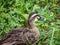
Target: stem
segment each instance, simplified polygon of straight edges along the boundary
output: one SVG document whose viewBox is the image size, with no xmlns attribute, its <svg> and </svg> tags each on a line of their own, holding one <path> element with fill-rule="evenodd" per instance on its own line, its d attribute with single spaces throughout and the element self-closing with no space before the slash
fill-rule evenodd
<svg viewBox="0 0 60 45">
<path fill-rule="evenodd" d="M 50 45 L 53 45 L 53 38 L 55 30 L 55 28 L 53 28 L 52 35 L 50 42 Z"/>
</svg>

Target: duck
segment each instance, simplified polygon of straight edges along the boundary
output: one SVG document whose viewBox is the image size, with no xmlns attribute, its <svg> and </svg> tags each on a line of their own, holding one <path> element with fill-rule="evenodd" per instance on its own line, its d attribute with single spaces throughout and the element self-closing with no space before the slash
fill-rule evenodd
<svg viewBox="0 0 60 45">
<path fill-rule="evenodd" d="M 40 33 L 38 29 L 35 25 L 34 22 L 38 20 L 43 20 L 44 22 L 45 18 L 40 17 L 37 12 L 33 12 L 31 13 L 30 14 L 28 18 L 28 26 L 26 27 L 20 28 L 18 27 L 13 29 L 9 32 L 7 34 L 4 38 L 3 36 L 3 39 L 0 40 L 0 45 L 37 45 L 35 44 L 39 41 L 40 35 Z"/>
</svg>

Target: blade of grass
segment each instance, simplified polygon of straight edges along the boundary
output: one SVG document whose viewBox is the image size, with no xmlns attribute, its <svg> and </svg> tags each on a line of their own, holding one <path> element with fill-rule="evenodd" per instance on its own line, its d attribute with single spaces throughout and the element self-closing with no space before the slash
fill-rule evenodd
<svg viewBox="0 0 60 45">
<path fill-rule="evenodd" d="M 51 40 L 50 41 L 50 45 L 53 45 L 53 40 L 55 29 L 56 28 L 53 28 L 52 33 Z"/>
</svg>

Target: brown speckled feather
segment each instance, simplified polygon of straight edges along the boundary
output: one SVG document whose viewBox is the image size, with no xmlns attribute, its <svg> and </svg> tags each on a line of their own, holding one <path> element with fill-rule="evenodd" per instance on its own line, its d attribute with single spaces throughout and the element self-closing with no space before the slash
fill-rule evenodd
<svg viewBox="0 0 60 45">
<path fill-rule="evenodd" d="M 29 30 L 31 29 L 25 28 L 17 28 L 13 30 L 7 34 L 6 39 L 5 37 L 1 43 L 0 41 L 0 43 L 4 44 L 5 43 L 10 43 L 10 44 L 15 42 L 15 44 L 26 44 L 24 43 L 28 44 L 30 43 L 30 44 L 34 43 L 33 44 L 37 41 L 38 38 L 35 37 L 36 34 L 33 32 Z"/>
</svg>

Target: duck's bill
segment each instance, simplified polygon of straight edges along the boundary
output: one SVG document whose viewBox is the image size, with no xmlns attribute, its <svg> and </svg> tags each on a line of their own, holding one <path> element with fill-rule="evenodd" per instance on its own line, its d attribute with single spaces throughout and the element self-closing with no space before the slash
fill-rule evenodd
<svg viewBox="0 0 60 45">
<path fill-rule="evenodd" d="M 41 18 L 41 16 L 39 20 L 44 21 L 46 21 L 46 18 Z"/>
</svg>

